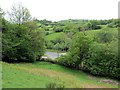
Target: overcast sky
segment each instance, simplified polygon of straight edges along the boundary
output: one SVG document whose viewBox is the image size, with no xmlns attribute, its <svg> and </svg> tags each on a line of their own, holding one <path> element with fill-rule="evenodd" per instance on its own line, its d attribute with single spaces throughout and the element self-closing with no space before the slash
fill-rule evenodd
<svg viewBox="0 0 120 90">
<path fill-rule="evenodd" d="M 0 0 L 0 6 L 5 10 L 9 10 L 11 6 L 12 6 L 14 2 L 15 4 L 20 2 L 22 3 L 24 7 L 28 8 L 32 16 L 37 18 L 41 20 L 41 19 L 45 19 L 55 21 L 63 20 L 68 19 L 105 19 L 118 18 L 118 1 L 120 0 Z"/>
</svg>

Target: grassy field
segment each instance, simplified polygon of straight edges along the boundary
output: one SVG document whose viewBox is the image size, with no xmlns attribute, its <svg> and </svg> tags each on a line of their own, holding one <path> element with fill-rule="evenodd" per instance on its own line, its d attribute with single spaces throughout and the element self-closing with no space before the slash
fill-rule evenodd
<svg viewBox="0 0 120 90">
<path fill-rule="evenodd" d="M 3 71 L 2 70 L 3 76 L 3 88 L 44 88 L 51 83 L 55 83 L 59 85 L 64 85 L 65 88 L 115 88 L 119 87 L 116 85 L 110 84 L 103 82 L 99 82 L 104 79 L 106 78 L 94 77 L 90 75 L 77 70 L 70 69 L 59 65 L 53 64 L 47 62 L 43 62 L 27 63 L 18 63 L 12 64 L 1 62 L 2 63 L 2 67 Z"/>
<path fill-rule="evenodd" d="M 49 40 L 53 40 L 58 37 L 62 37 L 63 32 L 58 32 L 60 33 L 53 33 L 49 35 L 48 35 L 45 37 Z"/>
<path fill-rule="evenodd" d="M 63 37 L 61 36 L 65 33 L 61 32 L 58 32 L 60 33 L 53 33 L 49 35 L 46 36 L 46 39 L 49 40 L 53 40 L 57 38 L 58 37 Z M 80 33 L 84 33 L 90 37 L 92 37 L 100 31 L 103 29 L 99 29 L 97 30 L 90 30 L 83 32 L 78 32 Z M 109 28 L 110 32 L 112 32 L 114 34 L 118 35 L 118 29 L 116 28 Z M 104 25 L 101 27 L 106 27 Z"/>
</svg>

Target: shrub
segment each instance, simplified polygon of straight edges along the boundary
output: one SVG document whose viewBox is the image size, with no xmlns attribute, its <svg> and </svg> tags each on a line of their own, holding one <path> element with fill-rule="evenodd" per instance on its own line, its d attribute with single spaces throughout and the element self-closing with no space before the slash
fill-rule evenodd
<svg viewBox="0 0 120 90">
<path fill-rule="evenodd" d="M 62 84 L 50 83 L 46 85 L 46 88 L 59 88 L 60 90 L 65 88 L 66 87 Z"/>
<path fill-rule="evenodd" d="M 46 31 L 46 35 L 49 35 L 51 33 L 47 32 Z"/>
<path fill-rule="evenodd" d="M 53 49 L 53 45 L 54 45 L 51 41 L 47 41 L 47 39 L 45 43 L 47 49 Z"/>
<path fill-rule="evenodd" d="M 85 59 L 82 63 L 82 69 L 85 71 L 90 73 L 94 75 L 105 76 L 117 78 L 119 77 L 118 70 L 120 70 L 118 67 L 119 60 L 118 59 L 118 55 L 117 51 L 114 51 L 112 50 L 110 44 L 109 46 L 105 44 L 104 45 L 102 44 L 97 44 L 93 43 L 95 44 L 91 47 L 89 54 L 90 56 L 86 61 Z"/>
<path fill-rule="evenodd" d="M 53 29 L 55 30 L 53 31 L 58 32 L 63 32 L 63 28 L 61 27 L 57 27 Z"/>
</svg>

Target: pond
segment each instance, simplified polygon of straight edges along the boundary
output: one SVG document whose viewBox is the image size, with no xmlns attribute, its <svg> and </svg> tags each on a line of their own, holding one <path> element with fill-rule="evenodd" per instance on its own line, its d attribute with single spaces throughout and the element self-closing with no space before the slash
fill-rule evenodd
<svg viewBox="0 0 120 90">
<path fill-rule="evenodd" d="M 63 53 L 51 52 L 46 52 L 45 55 L 46 56 L 49 58 L 54 59 L 60 57 L 61 55 L 65 55 L 67 53 Z"/>
</svg>

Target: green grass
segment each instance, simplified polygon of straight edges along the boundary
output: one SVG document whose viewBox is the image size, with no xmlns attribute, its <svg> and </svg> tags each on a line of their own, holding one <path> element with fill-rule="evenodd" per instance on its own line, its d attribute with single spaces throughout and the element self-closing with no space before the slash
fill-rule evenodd
<svg viewBox="0 0 120 90">
<path fill-rule="evenodd" d="M 96 34 L 102 30 L 103 29 L 100 29 L 96 30 L 91 30 L 85 31 L 86 36 L 87 35 L 90 37 L 92 37 Z M 118 29 L 116 28 L 109 28 L 109 31 L 113 33 L 114 34 L 118 35 Z M 85 32 L 80 32 L 80 33 L 84 33 Z"/>
<path fill-rule="evenodd" d="M 98 25 L 101 26 L 102 28 L 109 27 L 107 25 Z"/>
<path fill-rule="evenodd" d="M 53 33 L 49 35 L 46 36 L 46 39 L 49 40 L 53 40 L 57 38 L 58 37 L 63 37 L 61 36 L 65 33 L 61 32 L 59 33 Z M 99 29 L 97 30 L 91 30 L 85 31 L 86 36 L 87 35 L 90 37 L 92 37 L 100 31 L 103 29 Z M 110 32 L 112 32 L 112 33 L 117 35 L 118 31 L 117 33 L 117 28 L 109 28 Z M 104 28 L 107 26 L 105 25 L 100 25 Z M 84 33 L 85 32 L 78 32 L 80 33 Z"/>
<path fill-rule="evenodd" d="M 115 85 L 109 84 L 102 82 L 97 81 L 101 79 L 101 78 L 96 77 L 93 79 L 89 78 L 92 77 L 94 77 L 90 75 L 77 70 L 70 69 L 63 66 L 58 65 L 49 63 L 48 62 L 44 62 L 26 63 L 22 63 L 10 64 L 2 62 L 2 64 L 3 72 L 2 70 L 3 76 L 3 88 L 45 88 L 46 86 L 47 85 L 51 83 L 64 84 L 65 88 L 116 88 L 119 86 Z"/>
<path fill-rule="evenodd" d="M 49 35 L 48 35 L 45 37 L 49 40 L 53 40 L 58 37 L 62 37 L 63 32 L 58 32 L 60 33 L 53 33 Z"/>
</svg>

